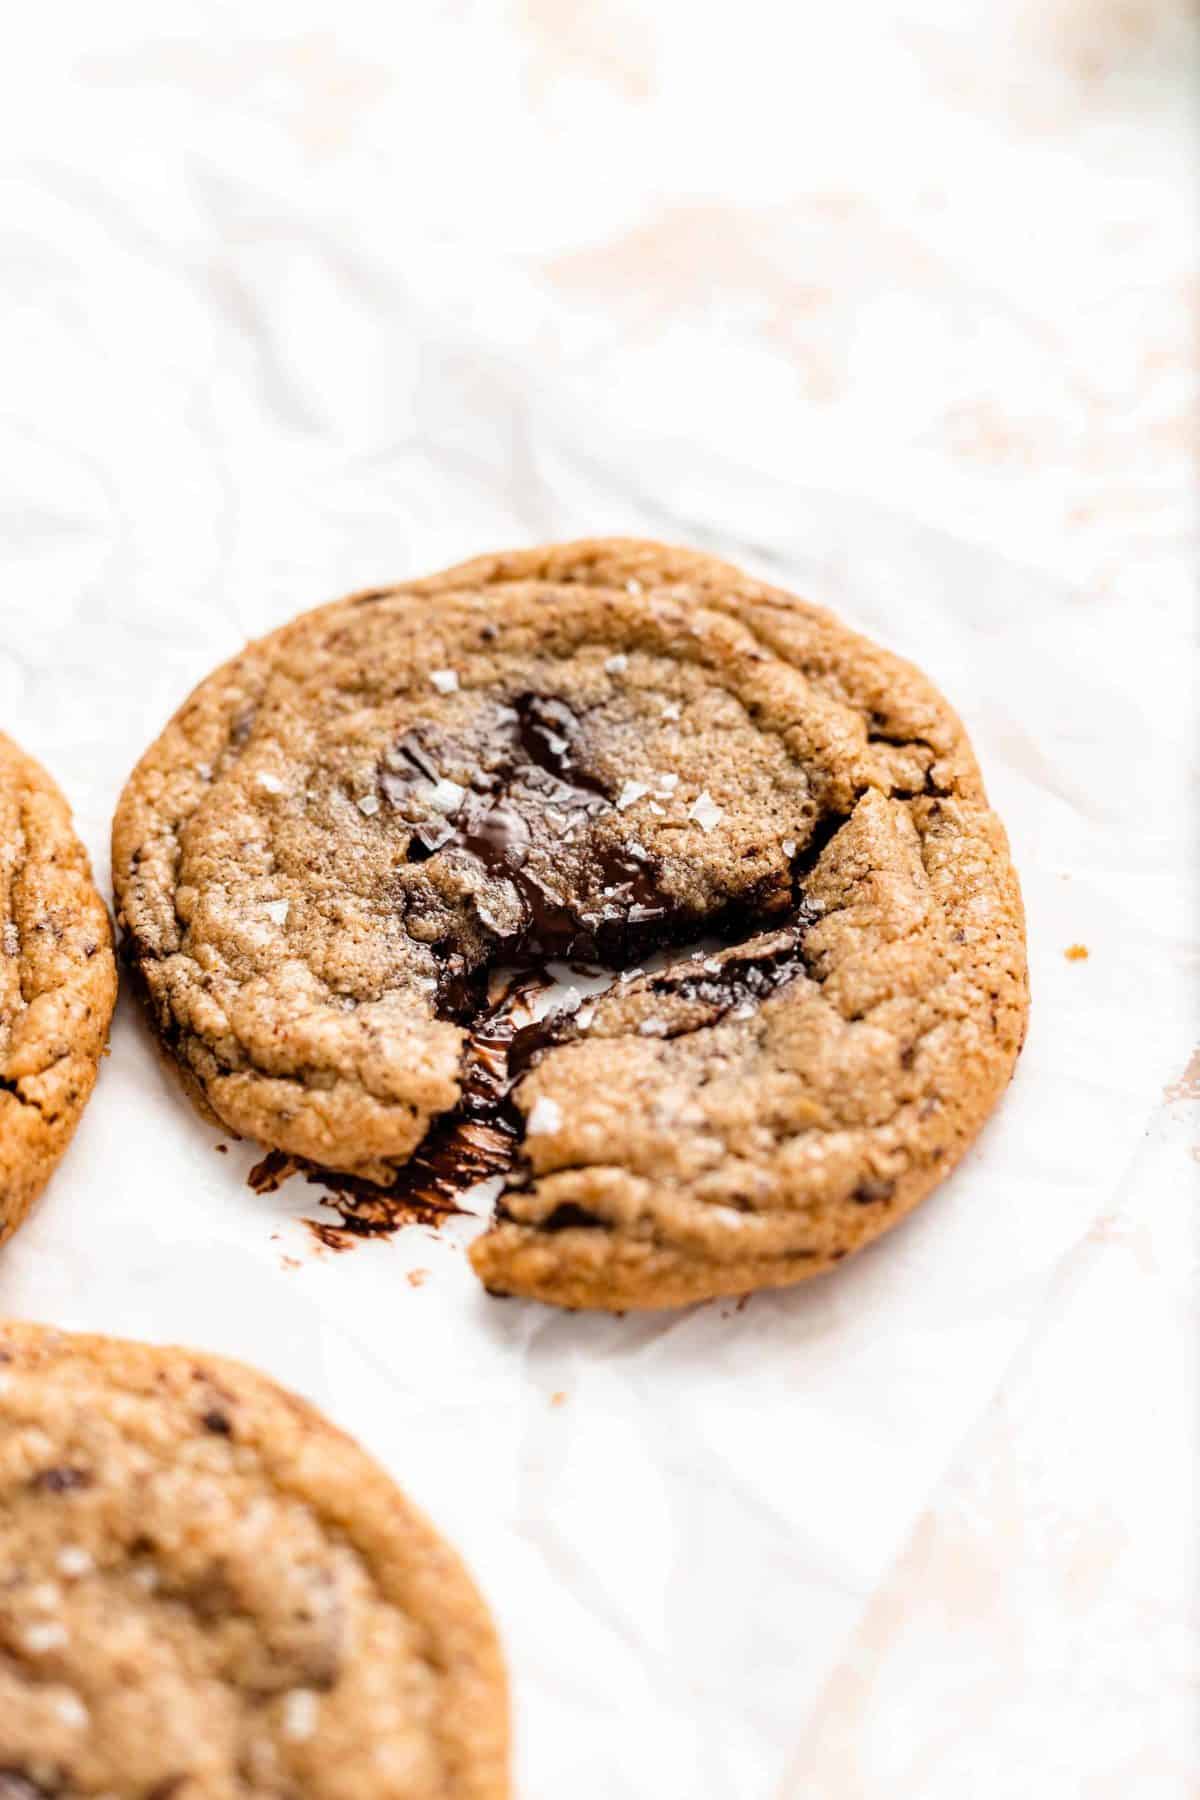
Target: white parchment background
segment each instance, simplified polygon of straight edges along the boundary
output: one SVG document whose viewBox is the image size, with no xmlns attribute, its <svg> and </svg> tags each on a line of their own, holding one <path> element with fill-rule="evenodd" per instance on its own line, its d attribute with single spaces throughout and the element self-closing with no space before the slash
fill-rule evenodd
<svg viewBox="0 0 1200 1800">
<path fill-rule="evenodd" d="M 502 545 L 595 531 L 637 531 L 715 548 L 821 600 L 927 667 L 965 715 L 1012 838 L 1029 909 L 1035 1013 L 1013 1091 L 960 1171 L 910 1223 L 834 1278 L 747 1304 L 609 1321 L 487 1301 L 465 1267 L 462 1226 L 320 1256 L 297 1220 L 312 1190 L 253 1197 L 244 1146 L 223 1155 L 162 1073 L 126 1000 L 94 1102 L 51 1191 L 0 1261 L 0 1311 L 234 1352 L 310 1394 L 384 1460 L 466 1554 L 499 1617 L 513 1669 L 521 1800 L 1118 1800 L 1183 1800 L 1195 1781 L 1193 1232 L 1197 1074 L 1181 1079 L 1195 1025 L 1192 359 L 1195 13 L 1180 0 L 926 0 L 835 8 L 550 0 L 26 7 L 0 70 L 2 264 L 0 719 L 65 785 L 105 882 L 108 818 L 128 767 L 193 683 L 246 638 L 327 597 Z"/>
</svg>

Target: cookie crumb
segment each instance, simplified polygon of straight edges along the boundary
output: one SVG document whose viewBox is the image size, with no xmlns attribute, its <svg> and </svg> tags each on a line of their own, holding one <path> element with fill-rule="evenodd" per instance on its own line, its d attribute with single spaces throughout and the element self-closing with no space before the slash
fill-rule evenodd
<svg viewBox="0 0 1200 1800">
<path fill-rule="evenodd" d="M 689 816 L 699 824 L 706 833 L 711 832 L 724 816 L 724 809 L 715 803 L 708 792 L 704 789 L 693 803 L 689 811 Z"/>
<path fill-rule="evenodd" d="M 409 1285 L 414 1288 L 420 1288 L 428 1278 L 429 1272 L 426 1268 L 414 1268 L 407 1272 L 406 1279 Z"/>
<path fill-rule="evenodd" d="M 527 1118 L 526 1125 L 527 1135 L 551 1133 L 559 1129 L 564 1121 L 562 1110 L 557 1102 L 546 1096 L 539 1096 L 535 1101 Z"/>
<path fill-rule="evenodd" d="M 459 677 L 456 671 L 452 669 L 441 669 L 431 671 L 430 676 L 431 683 L 440 694 L 451 694 L 459 689 Z"/>
<path fill-rule="evenodd" d="M 220 1154 L 228 1154 L 228 1145 L 222 1142 L 218 1142 L 214 1147 L 215 1151 Z"/>
<path fill-rule="evenodd" d="M 1081 943 L 1075 943 L 1065 949 L 1064 955 L 1067 960 L 1073 962 L 1087 960 L 1090 954 L 1088 947 Z"/>
<path fill-rule="evenodd" d="M 555 1407 L 559 1407 L 565 1403 L 568 1397 L 565 1390 L 559 1390 L 550 1395 L 550 1404 Z"/>
</svg>

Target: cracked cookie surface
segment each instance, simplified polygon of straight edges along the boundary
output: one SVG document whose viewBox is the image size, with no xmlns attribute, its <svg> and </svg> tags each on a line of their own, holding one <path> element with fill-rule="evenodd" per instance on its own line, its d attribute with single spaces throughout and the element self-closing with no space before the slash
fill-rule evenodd
<svg viewBox="0 0 1200 1800">
<path fill-rule="evenodd" d="M 247 1368 L 199 1353 L 10 1324 L 0 1326 L 0 1787 L 5 1800 L 318 1800 L 502 1800 L 508 1795 L 507 1704 L 502 1659 L 488 1614 L 460 1563 L 378 1467 L 312 1408 Z"/>
<path fill-rule="evenodd" d="M 45 771 L 0 732 L 0 1242 L 21 1223 L 64 1152 L 95 1083 L 116 997 L 116 974 L 108 915 L 93 883 L 87 857 L 75 833 L 66 801 Z"/>
<path fill-rule="evenodd" d="M 1022 913 L 1016 876 L 960 721 L 920 673 L 813 607 L 709 557 L 638 541 L 600 540 L 483 558 L 441 575 L 333 603 L 254 644 L 199 687 L 132 775 L 114 825 L 114 880 L 129 953 L 156 1025 L 194 1096 L 225 1125 L 292 1155 L 386 1184 L 468 1101 L 490 971 L 546 957 L 604 963 L 625 973 L 599 1000 L 550 1022 L 489 1105 L 504 1117 L 511 1165 L 496 1221 L 470 1253 L 487 1287 L 576 1306 L 662 1305 L 800 1280 L 863 1245 L 910 1209 L 957 1161 L 1007 1083 L 1023 1034 L 1027 1000 Z M 637 967 L 672 945 L 669 967 Z"/>
</svg>

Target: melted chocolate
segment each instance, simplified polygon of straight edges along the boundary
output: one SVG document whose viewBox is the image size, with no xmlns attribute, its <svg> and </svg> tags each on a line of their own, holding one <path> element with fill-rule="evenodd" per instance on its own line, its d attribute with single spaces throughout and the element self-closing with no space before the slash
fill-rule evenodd
<svg viewBox="0 0 1200 1800">
<path fill-rule="evenodd" d="M 498 712 L 495 736 L 499 748 L 489 767 L 478 769 L 453 811 L 430 822 L 422 789 L 443 779 L 429 729 L 406 732 L 389 754 L 379 777 L 383 793 L 414 826 L 406 859 L 422 863 L 439 851 L 473 863 L 490 881 L 507 883 L 520 902 L 520 922 L 504 927 L 486 913 L 486 895 L 475 903 L 481 920 L 509 959 L 596 956 L 619 963 L 643 954 L 651 942 L 650 928 L 676 910 L 657 883 L 657 860 L 596 832 L 596 825 L 617 811 L 604 784 L 581 764 L 578 747 L 580 720 L 563 701 L 526 693 Z"/>
<path fill-rule="evenodd" d="M 801 951 L 805 934 L 817 916 L 802 902 L 793 923 L 760 951 L 725 957 L 715 969 L 705 966 L 716 959 L 690 959 L 651 978 L 650 987 L 654 995 L 702 1004 L 712 1011 L 705 1023 L 714 1023 L 742 1004 L 758 1003 L 806 971 Z"/>
<path fill-rule="evenodd" d="M 521 1024 L 519 1019 L 533 993 L 552 984 L 548 975 L 536 970 L 509 988 L 493 1007 L 486 1010 L 471 1029 L 464 1052 L 459 1103 L 435 1123 L 419 1148 L 387 1189 L 373 1191 L 385 1206 L 423 1206 L 445 1211 L 458 1211 L 457 1198 L 480 1181 L 509 1172 L 521 1133 L 521 1117 L 511 1099 L 513 1089 L 538 1055 L 561 1037 L 563 1014 Z"/>
</svg>

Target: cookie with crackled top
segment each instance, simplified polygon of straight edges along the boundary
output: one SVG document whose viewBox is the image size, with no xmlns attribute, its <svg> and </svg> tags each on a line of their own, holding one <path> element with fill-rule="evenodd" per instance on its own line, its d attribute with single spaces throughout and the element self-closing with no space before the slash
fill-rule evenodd
<svg viewBox="0 0 1200 1800">
<path fill-rule="evenodd" d="M 115 1002 L 116 974 L 109 921 L 62 793 L 43 769 L 0 732 L 0 1242 L 19 1226 L 65 1151 L 94 1085 Z"/>
<path fill-rule="evenodd" d="M 204 1354 L 7 1323 L 0 1328 L 0 1795 L 12 1800 L 60 1800 L 90 1794 L 114 1800 L 234 1800 L 502 1800 L 509 1794 L 506 1681 L 489 1613 L 458 1560 L 379 1468 L 312 1408 L 247 1368 Z"/>
<path fill-rule="evenodd" d="M 1022 907 L 1007 845 L 958 717 L 920 672 L 807 603 L 705 555 L 632 540 L 598 540 L 486 557 L 437 576 L 336 601 L 250 646 L 197 689 L 135 771 L 115 819 L 114 877 L 127 948 L 155 1025 L 195 1098 L 224 1124 L 299 1159 L 393 1186 L 468 1135 L 506 1174 L 495 1220 L 470 1253 L 487 1288 L 579 1307 L 658 1306 L 792 1282 L 826 1268 L 900 1219 L 954 1166 L 1003 1091 L 1024 1035 L 1027 993 Z M 490 993 L 496 971 L 552 958 L 619 974 L 605 994 L 502 1039 Z"/>
</svg>

